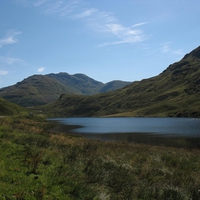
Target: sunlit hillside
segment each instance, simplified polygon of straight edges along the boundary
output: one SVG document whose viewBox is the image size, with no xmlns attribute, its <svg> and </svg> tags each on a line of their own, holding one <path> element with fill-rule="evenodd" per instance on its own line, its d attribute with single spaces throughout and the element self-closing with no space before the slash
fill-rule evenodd
<svg viewBox="0 0 200 200">
<path fill-rule="evenodd" d="M 184 56 L 182 60 L 171 65 L 159 75 L 154 77 L 133 83 L 121 89 L 107 93 L 95 95 L 89 97 L 78 95 L 63 95 L 54 103 L 43 108 L 51 116 L 169 116 L 192 117 L 200 117 L 200 46 L 190 53 Z"/>
</svg>

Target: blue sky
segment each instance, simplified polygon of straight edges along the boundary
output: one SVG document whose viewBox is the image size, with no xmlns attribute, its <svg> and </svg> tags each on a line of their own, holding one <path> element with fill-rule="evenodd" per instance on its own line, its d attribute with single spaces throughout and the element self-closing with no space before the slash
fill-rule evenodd
<svg viewBox="0 0 200 200">
<path fill-rule="evenodd" d="M 200 45 L 200 0 L 86 0 L 0 0 L 0 88 L 12 85 L 34 74 L 44 74 L 66 72 L 70 74 L 81 73 L 85 74 L 94 79 L 105 83 L 114 80 L 134 81 L 158 75 L 171 64 L 180 60 L 184 55 Z"/>
</svg>

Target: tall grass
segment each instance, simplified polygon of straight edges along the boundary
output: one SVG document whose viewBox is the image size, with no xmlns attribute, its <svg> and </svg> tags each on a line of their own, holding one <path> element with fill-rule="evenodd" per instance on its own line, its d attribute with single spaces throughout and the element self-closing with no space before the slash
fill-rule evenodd
<svg viewBox="0 0 200 200">
<path fill-rule="evenodd" d="M 83 138 L 70 136 L 61 133 L 57 134 L 47 131 L 52 125 L 42 119 L 38 119 L 27 117 L 21 118 L 8 118 L 0 119 L 0 186 L 0 199 L 46 199 L 50 200 L 59 199 L 92 199 L 96 200 L 101 199 L 113 200 L 122 199 L 200 199 L 200 161 L 199 150 L 191 150 L 133 144 L 93 141 L 89 141 Z"/>
</svg>

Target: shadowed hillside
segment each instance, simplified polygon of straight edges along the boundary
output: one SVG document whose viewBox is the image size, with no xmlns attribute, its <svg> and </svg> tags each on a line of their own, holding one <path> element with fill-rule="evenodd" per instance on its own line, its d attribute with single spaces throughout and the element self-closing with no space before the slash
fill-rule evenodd
<svg viewBox="0 0 200 200">
<path fill-rule="evenodd" d="M 171 65 L 159 75 L 154 77 L 133 83 L 121 89 L 112 92 L 95 95 L 89 97 L 78 95 L 63 95 L 54 103 L 44 108 L 49 110 L 51 116 L 170 116 L 193 117 L 200 117 L 200 47 L 199 47 L 190 53 L 184 56 L 182 60 Z"/>
<path fill-rule="evenodd" d="M 27 111 L 23 108 L 15 104 L 5 100 L 6 99 L 0 98 L 0 116 L 7 116 L 11 115 L 18 114 L 26 113 Z"/>
<path fill-rule="evenodd" d="M 58 73 L 60 74 L 36 75 L 31 76 L 16 84 L 15 85 L 0 89 L 0 97 L 25 107 L 31 106 L 42 105 L 52 102 L 58 99 L 61 94 L 73 94 L 90 95 L 113 90 L 121 88 L 131 82 L 116 81 L 112 81 L 111 83 L 104 84 L 93 79 L 83 74 L 70 75 L 66 73 Z"/>
</svg>

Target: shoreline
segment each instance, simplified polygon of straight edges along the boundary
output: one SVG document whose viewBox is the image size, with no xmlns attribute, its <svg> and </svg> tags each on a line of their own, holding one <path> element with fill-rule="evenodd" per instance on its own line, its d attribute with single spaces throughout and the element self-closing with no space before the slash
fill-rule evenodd
<svg viewBox="0 0 200 200">
<path fill-rule="evenodd" d="M 185 149 L 162 146 L 163 147 L 149 145 L 94 141 L 80 137 L 76 137 L 64 135 L 73 131 L 73 126 L 67 126 L 62 124 L 49 122 L 43 118 L 24 116 L 20 117 L 18 116 L 7 119 L 1 119 L 1 143 L 0 148 L 1 152 L 0 157 L 2 161 L 1 164 L 0 194 L 4 194 L 4 198 L 11 199 L 15 196 L 24 199 L 74 199 L 101 199 L 105 197 L 112 199 L 169 199 L 170 196 L 173 199 L 196 199 L 200 196 L 199 192 L 200 156 L 199 158 L 200 149 Z M 57 133 L 62 130 L 66 133 Z M 56 131 L 55 133 L 48 130 Z"/>
<path fill-rule="evenodd" d="M 77 125 L 68 125 L 52 120 L 48 120 L 49 122 L 53 124 L 53 129 L 52 127 L 49 131 L 56 133 L 63 133 L 69 136 L 77 137 L 81 137 L 85 138 L 89 140 L 95 140 L 105 142 L 127 143 L 139 144 L 146 145 L 158 146 L 169 147 L 181 148 L 194 149 L 200 149 L 200 138 L 190 137 L 192 138 L 186 137 L 182 137 L 167 135 L 168 134 L 162 135 L 158 135 L 147 133 L 138 133 L 134 132 L 130 133 L 82 133 L 74 131 L 72 131 L 76 128 L 80 128 L 83 126 Z"/>
</svg>

